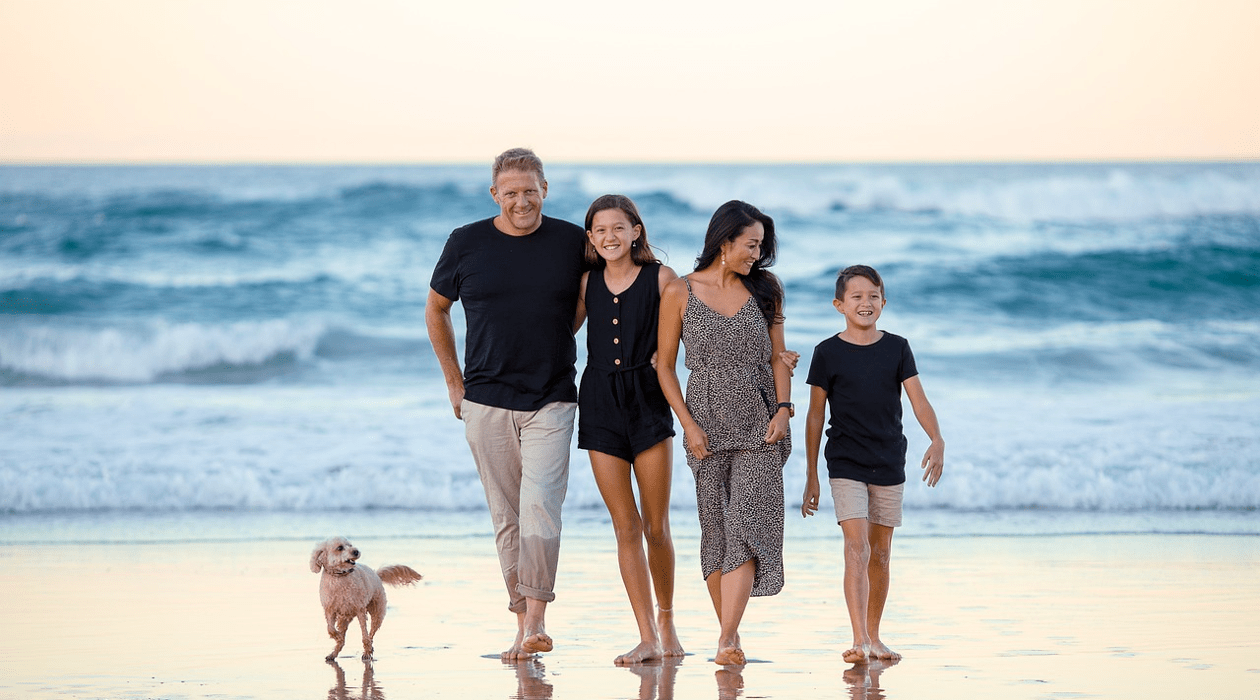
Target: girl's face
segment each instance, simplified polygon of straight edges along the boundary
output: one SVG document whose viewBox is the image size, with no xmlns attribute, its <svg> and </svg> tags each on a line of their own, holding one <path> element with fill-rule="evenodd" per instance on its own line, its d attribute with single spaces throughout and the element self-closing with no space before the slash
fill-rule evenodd
<svg viewBox="0 0 1260 700">
<path fill-rule="evenodd" d="M 641 226 L 633 225 L 624 210 L 614 208 L 596 212 L 592 218 L 592 228 L 587 233 L 588 238 L 599 256 L 607 262 L 616 262 L 631 254 L 633 242 L 638 240 L 642 232 Z"/>
<path fill-rule="evenodd" d="M 761 248 L 765 232 L 763 224 L 759 221 L 754 221 L 754 223 L 744 228 L 737 237 L 723 244 L 721 249 L 725 257 L 727 267 L 732 271 L 741 275 L 749 275 L 753 266 L 761 259 Z"/>
</svg>

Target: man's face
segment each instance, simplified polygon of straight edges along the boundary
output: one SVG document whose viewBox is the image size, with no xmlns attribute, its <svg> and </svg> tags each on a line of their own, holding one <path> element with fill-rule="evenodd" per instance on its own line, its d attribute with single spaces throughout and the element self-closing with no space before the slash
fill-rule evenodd
<svg viewBox="0 0 1260 700">
<path fill-rule="evenodd" d="M 494 186 L 490 190 L 494 199 L 501 209 L 501 222 L 506 228 L 505 232 L 514 235 L 523 235 L 531 233 L 539 227 L 541 223 L 543 201 L 547 192 L 547 182 L 540 180 L 536 172 L 521 170 L 506 170 L 499 174 Z"/>
</svg>

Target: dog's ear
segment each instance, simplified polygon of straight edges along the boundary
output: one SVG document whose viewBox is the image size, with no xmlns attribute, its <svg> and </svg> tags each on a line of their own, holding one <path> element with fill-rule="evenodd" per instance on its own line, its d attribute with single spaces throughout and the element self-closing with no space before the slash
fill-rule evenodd
<svg viewBox="0 0 1260 700">
<path fill-rule="evenodd" d="M 322 543 L 312 551 L 310 562 L 311 572 L 318 573 L 322 570 L 326 563 L 326 550 Z"/>
</svg>

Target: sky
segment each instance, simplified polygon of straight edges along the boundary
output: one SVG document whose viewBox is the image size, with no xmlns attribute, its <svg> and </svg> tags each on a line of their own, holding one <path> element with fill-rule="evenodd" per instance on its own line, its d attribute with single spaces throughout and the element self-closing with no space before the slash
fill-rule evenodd
<svg viewBox="0 0 1260 700">
<path fill-rule="evenodd" d="M 354 3 L 337 0 L 0 0 L 0 163 L 109 162 L 482 163 L 510 146 L 530 146 L 549 162 L 891 162 L 1260 159 L 1260 3 L 1253 0 L 757 0 L 637 0 L 633 3 L 389 0 Z"/>
</svg>

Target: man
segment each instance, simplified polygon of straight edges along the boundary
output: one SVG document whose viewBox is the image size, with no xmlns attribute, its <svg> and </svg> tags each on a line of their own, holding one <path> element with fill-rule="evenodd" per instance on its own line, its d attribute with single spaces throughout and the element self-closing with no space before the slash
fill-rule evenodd
<svg viewBox="0 0 1260 700">
<path fill-rule="evenodd" d="M 501 154 L 494 163 L 490 193 L 501 209 L 497 216 L 458 228 L 450 236 L 433 273 L 426 308 L 427 331 L 445 378 L 455 416 L 462 419 L 493 519 L 500 562 L 509 597 L 509 609 L 517 615 L 518 633 L 513 646 L 501 654 L 506 661 L 552 650 L 553 642 L 544 629 L 546 605 L 553 599 L 561 525 L 561 508 L 567 489 L 569 453 L 577 400 L 574 331 L 583 320 L 577 307 L 586 236 L 579 226 L 541 215 L 547 184 L 540 159 L 529 149 L 512 149 Z M 463 372 L 456 353 L 451 312 L 455 300 L 463 303 L 467 329 Z"/>
</svg>

